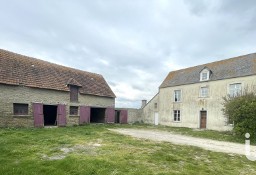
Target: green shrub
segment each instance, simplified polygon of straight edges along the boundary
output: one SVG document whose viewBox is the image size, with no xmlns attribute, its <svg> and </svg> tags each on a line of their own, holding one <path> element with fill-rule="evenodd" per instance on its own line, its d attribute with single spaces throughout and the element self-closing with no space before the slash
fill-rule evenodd
<svg viewBox="0 0 256 175">
<path fill-rule="evenodd" d="M 231 97 L 229 96 L 224 98 L 224 106 L 223 111 L 227 118 L 229 122 L 234 124 L 233 132 L 238 135 L 243 135 L 246 133 L 250 133 L 251 137 L 256 138 L 256 96 L 255 91 L 249 93 L 246 89 L 244 93 L 240 95 L 235 97 Z"/>
</svg>

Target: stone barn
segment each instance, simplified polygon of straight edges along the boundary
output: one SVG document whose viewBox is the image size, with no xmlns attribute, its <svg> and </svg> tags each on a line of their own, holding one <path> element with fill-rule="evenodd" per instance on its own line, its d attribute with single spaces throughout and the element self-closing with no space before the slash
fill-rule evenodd
<svg viewBox="0 0 256 175">
<path fill-rule="evenodd" d="M 78 125 L 89 123 L 115 123 L 115 95 L 105 80 L 102 75 L 97 74 L 71 68 L 36 59 L 0 49 L 0 127 L 34 127 L 55 126 Z M 122 115 L 123 119 L 119 120 L 125 123 L 127 122 L 127 115 Z"/>
</svg>

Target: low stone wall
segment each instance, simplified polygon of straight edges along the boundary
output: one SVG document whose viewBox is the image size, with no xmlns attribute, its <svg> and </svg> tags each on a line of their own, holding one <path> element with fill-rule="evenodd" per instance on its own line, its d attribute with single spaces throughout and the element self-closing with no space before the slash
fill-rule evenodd
<svg viewBox="0 0 256 175">
<path fill-rule="evenodd" d="M 127 110 L 128 112 L 128 123 L 135 123 L 137 122 L 142 123 L 143 121 L 142 111 L 141 109 L 131 108 L 115 108 L 115 110 Z"/>
<path fill-rule="evenodd" d="M 67 125 L 70 126 L 79 125 L 79 116 L 69 116 L 67 119 Z"/>
<path fill-rule="evenodd" d="M 20 117 L 11 117 L 13 118 L 7 117 L 0 117 L 0 127 L 33 127 L 34 121 L 32 117 L 33 116 L 24 116 Z"/>
</svg>

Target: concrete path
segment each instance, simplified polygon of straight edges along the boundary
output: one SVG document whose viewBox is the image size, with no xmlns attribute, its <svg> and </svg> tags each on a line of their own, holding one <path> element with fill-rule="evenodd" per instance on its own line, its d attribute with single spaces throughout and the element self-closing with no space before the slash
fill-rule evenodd
<svg viewBox="0 0 256 175">
<path fill-rule="evenodd" d="M 245 145 L 243 144 L 233 143 L 229 142 L 219 141 L 209 139 L 199 138 L 188 136 L 176 134 L 170 132 L 162 131 L 149 130 L 137 129 L 110 129 L 108 130 L 122 134 L 131 136 L 136 138 L 153 140 L 154 141 L 161 141 L 170 142 L 174 144 L 183 145 L 189 145 L 199 147 L 208 150 L 219 152 L 235 154 L 245 155 Z M 256 146 L 251 147 L 252 151 L 256 150 Z"/>
</svg>

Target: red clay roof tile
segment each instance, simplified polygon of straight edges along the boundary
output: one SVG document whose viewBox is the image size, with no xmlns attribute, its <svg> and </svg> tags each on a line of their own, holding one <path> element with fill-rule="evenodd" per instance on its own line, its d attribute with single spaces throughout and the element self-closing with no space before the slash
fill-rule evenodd
<svg viewBox="0 0 256 175">
<path fill-rule="evenodd" d="M 0 49 L 0 83 L 4 84 L 17 85 L 22 85 L 30 87 L 59 90 L 62 91 L 69 91 L 68 84 L 73 85 L 80 86 L 80 94 L 87 94 L 99 96 L 111 97 L 115 98 L 115 95 L 105 80 L 102 75 L 97 74 L 75 69 L 55 64 L 49 62 L 26 56 L 25 56 L 8 51 Z"/>
</svg>

